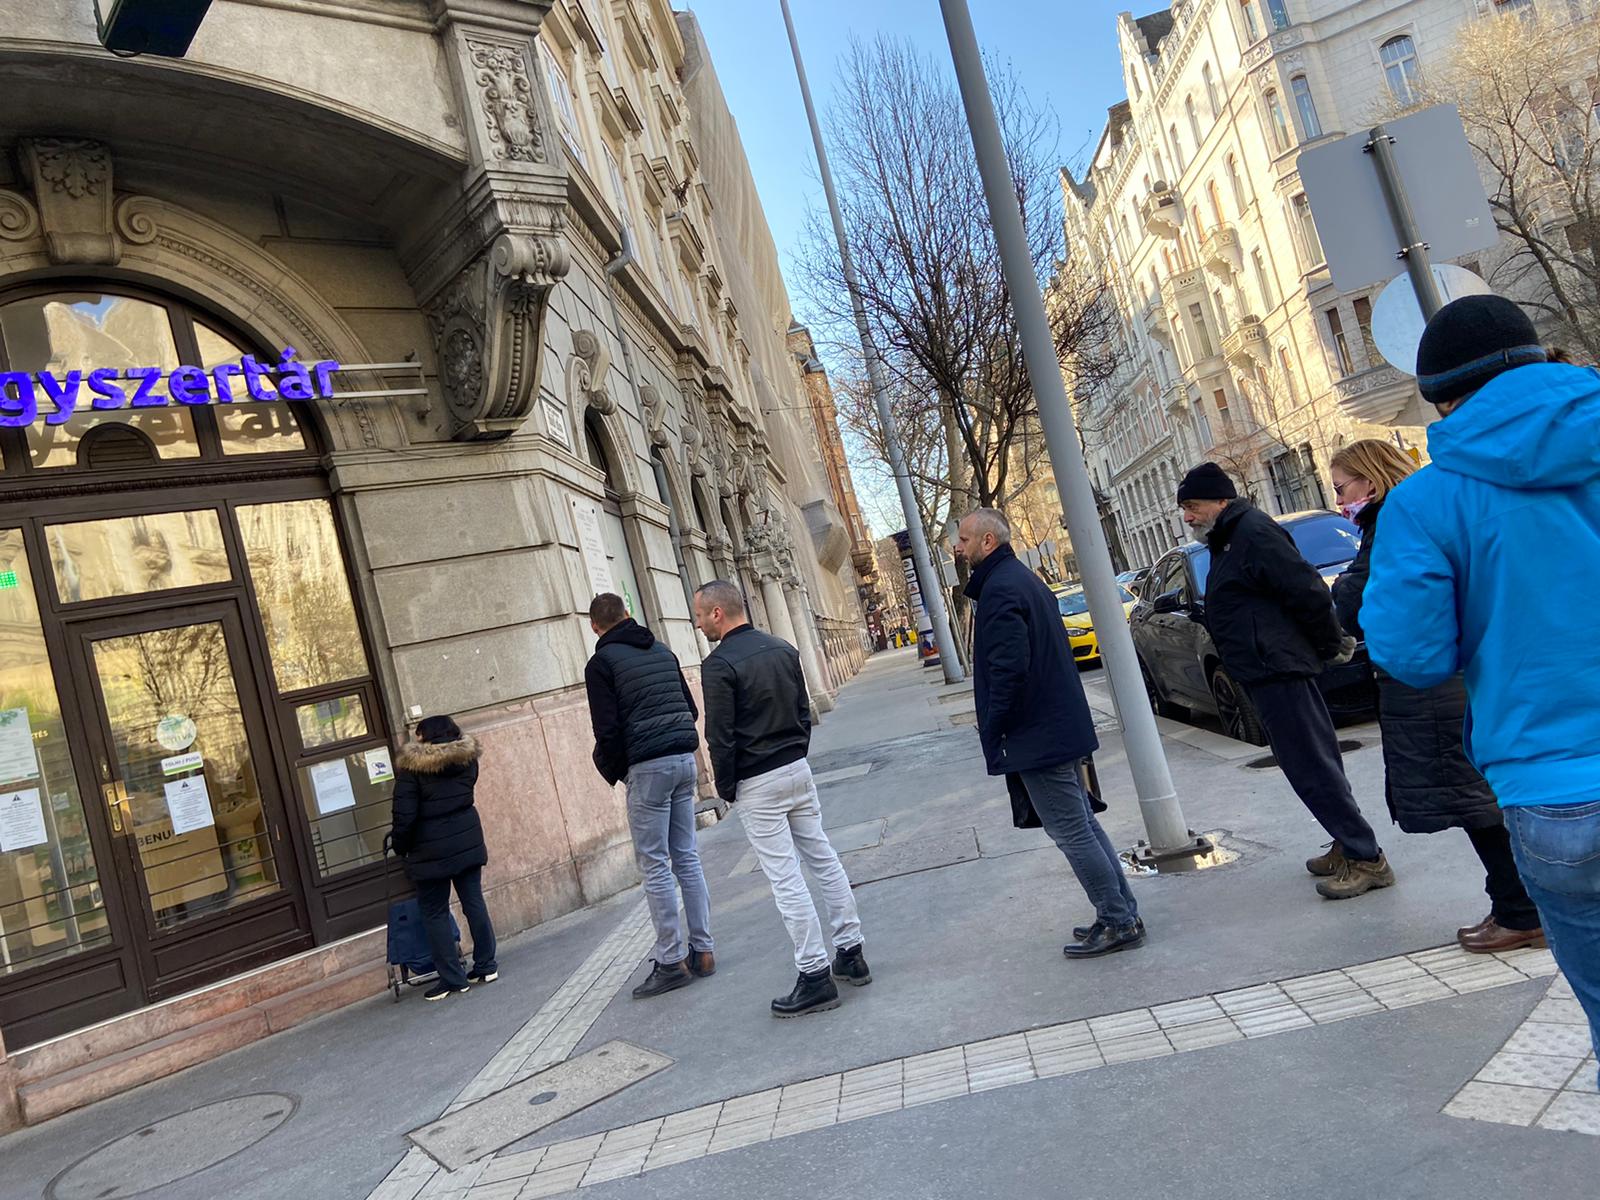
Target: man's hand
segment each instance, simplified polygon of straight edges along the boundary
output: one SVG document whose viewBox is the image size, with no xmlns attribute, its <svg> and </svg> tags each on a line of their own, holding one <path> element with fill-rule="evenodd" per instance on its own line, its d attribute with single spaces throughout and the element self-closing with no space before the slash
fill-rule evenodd
<svg viewBox="0 0 1600 1200">
<path fill-rule="evenodd" d="M 1341 638 L 1338 654 L 1326 661 L 1328 666 L 1341 666 L 1350 662 L 1353 658 L 1358 643 L 1354 637 L 1347 635 Z"/>
</svg>

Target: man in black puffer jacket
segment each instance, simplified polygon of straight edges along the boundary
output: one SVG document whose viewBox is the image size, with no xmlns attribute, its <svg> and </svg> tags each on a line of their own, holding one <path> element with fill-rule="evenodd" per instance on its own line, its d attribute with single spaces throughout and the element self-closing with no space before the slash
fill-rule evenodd
<svg viewBox="0 0 1600 1200">
<path fill-rule="evenodd" d="M 608 593 L 596 596 L 590 606 L 591 627 L 599 639 L 584 674 L 595 740 L 594 765 L 610 785 L 625 780 L 630 828 L 657 937 L 651 975 L 633 991 L 634 998 L 647 998 L 680 988 L 715 971 L 707 889 L 697 846 L 695 817 L 697 728 L 698 710 L 675 655 L 629 616 L 622 597 Z M 689 932 L 686 947 L 673 877 L 681 888 Z"/>
<path fill-rule="evenodd" d="M 1315 679 L 1326 665 L 1348 662 L 1357 644 L 1342 631 L 1328 586 L 1281 525 L 1238 494 L 1232 481 L 1217 464 L 1208 462 L 1191 469 L 1178 487 L 1177 500 L 1192 534 L 1211 549 L 1205 589 L 1205 622 L 1228 675 L 1245 688 L 1265 730 L 1275 758 L 1300 800 L 1334 841 L 1328 853 L 1308 860 L 1307 871 L 1322 878 L 1316 889 L 1328 899 L 1351 898 L 1396 882 L 1374 832 L 1355 802 L 1344 768 L 1332 720 Z"/>
</svg>

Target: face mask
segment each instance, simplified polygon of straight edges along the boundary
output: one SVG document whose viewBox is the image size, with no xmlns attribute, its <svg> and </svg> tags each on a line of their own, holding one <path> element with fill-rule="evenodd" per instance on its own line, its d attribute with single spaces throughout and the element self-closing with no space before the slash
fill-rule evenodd
<svg viewBox="0 0 1600 1200">
<path fill-rule="evenodd" d="M 1363 511 L 1371 502 L 1370 497 L 1356 502 L 1340 504 L 1340 512 L 1347 520 L 1354 521 L 1359 513 Z"/>
</svg>

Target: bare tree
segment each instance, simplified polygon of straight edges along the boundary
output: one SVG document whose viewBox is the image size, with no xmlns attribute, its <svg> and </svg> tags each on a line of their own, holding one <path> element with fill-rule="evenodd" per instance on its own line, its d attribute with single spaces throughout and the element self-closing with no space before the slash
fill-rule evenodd
<svg viewBox="0 0 1600 1200">
<path fill-rule="evenodd" d="M 1428 74 L 1416 98 L 1419 105 L 1446 102 L 1458 105 L 1469 140 L 1480 160 L 1495 222 L 1515 250 L 1492 270 L 1491 282 L 1541 314 L 1562 340 L 1581 346 L 1589 358 L 1600 358 L 1600 199 L 1595 186 L 1600 163 L 1600 128 L 1594 110 L 1600 102 L 1600 17 L 1590 14 L 1564 23 L 1568 12 L 1543 6 L 1468 22 L 1458 34 L 1447 61 Z"/>
</svg>

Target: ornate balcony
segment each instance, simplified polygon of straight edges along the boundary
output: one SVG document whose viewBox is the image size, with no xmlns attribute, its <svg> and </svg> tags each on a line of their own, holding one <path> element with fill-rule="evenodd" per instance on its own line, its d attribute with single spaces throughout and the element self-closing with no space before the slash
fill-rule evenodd
<svg viewBox="0 0 1600 1200">
<path fill-rule="evenodd" d="M 1207 292 L 1202 271 L 1197 268 L 1172 274 L 1162 283 L 1162 302 L 1170 321 L 1181 319 L 1188 305 L 1206 300 Z"/>
<path fill-rule="evenodd" d="M 1350 417 L 1371 424 L 1412 424 L 1410 420 L 1399 420 L 1414 408 L 1417 393 L 1415 377 L 1386 365 L 1350 375 L 1335 382 L 1335 391 L 1344 410 Z"/>
<path fill-rule="evenodd" d="M 1248 315 L 1239 319 L 1238 323 L 1223 340 L 1223 352 L 1230 364 L 1242 371 L 1248 371 L 1254 366 L 1268 367 L 1272 359 L 1266 331 L 1259 317 Z"/>
<path fill-rule="evenodd" d="M 1225 283 L 1243 271 L 1243 255 L 1239 233 L 1234 227 L 1225 224 L 1216 226 L 1206 235 L 1201 248 L 1201 257 L 1205 268 Z"/>
<path fill-rule="evenodd" d="M 1152 236 L 1176 239 L 1179 235 L 1183 219 L 1183 209 L 1175 190 L 1164 183 L 1153 184 L 1151 193 L 1140 202 L 1140 216 L 1145 229 Z"/>
</svg>

